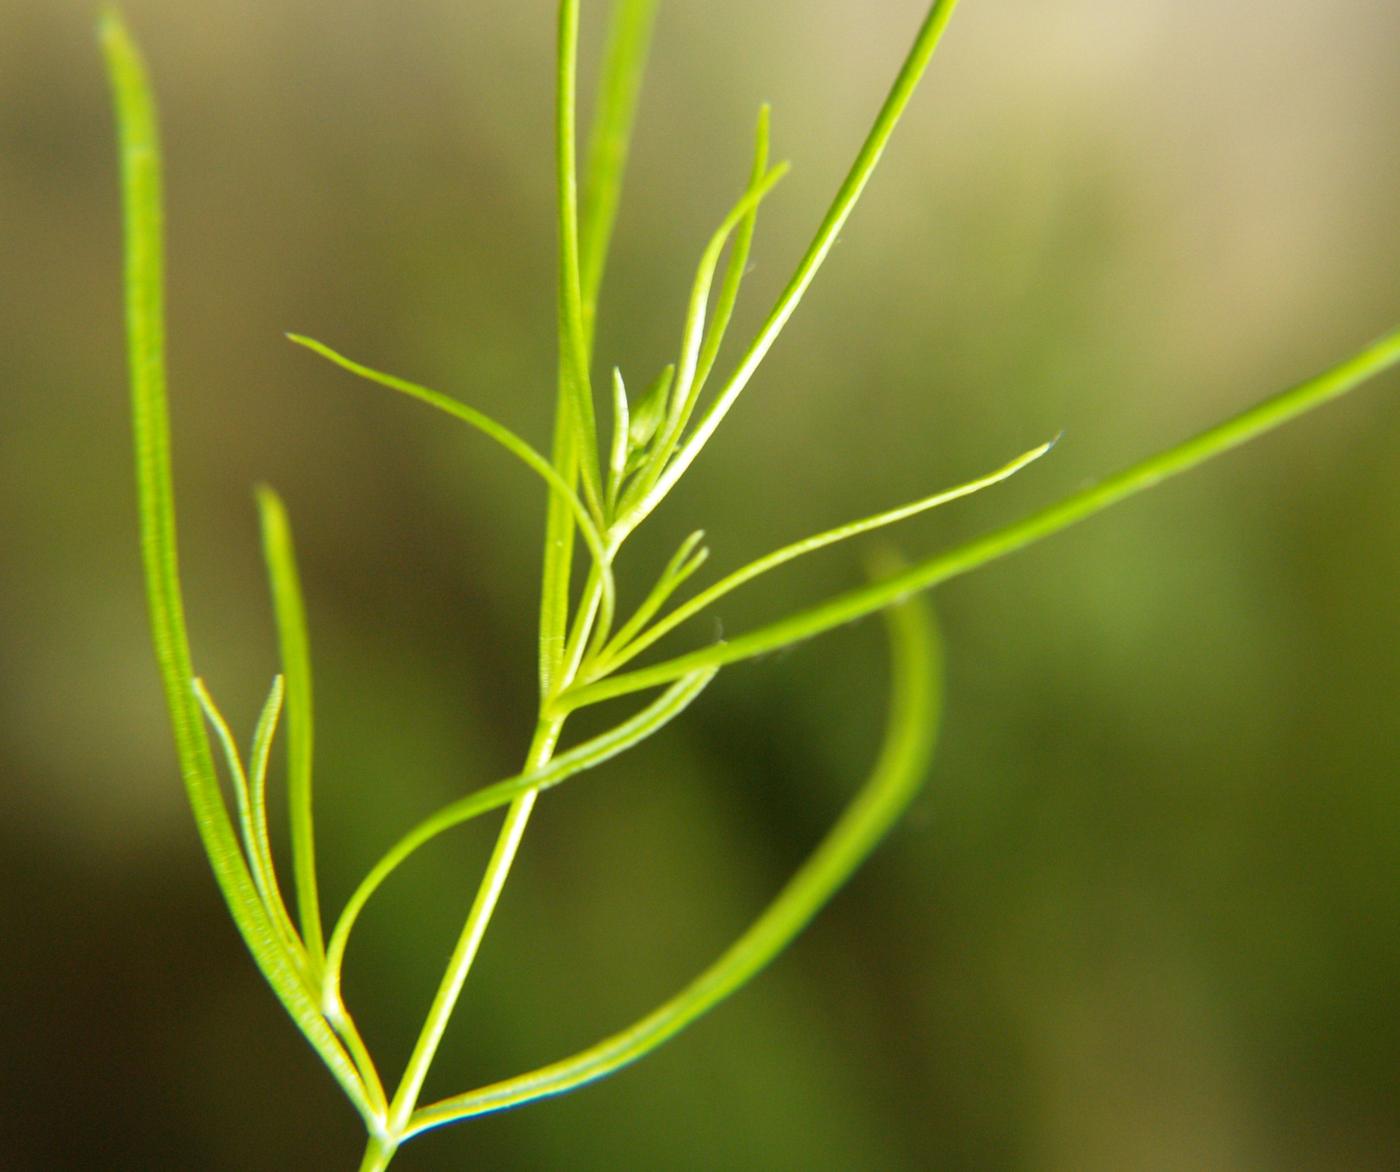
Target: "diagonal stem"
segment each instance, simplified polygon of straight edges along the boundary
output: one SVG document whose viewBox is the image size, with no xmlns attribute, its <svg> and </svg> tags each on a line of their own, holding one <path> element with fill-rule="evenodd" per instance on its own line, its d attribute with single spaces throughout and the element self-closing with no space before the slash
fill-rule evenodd
<svg viewBox="0 0 1400 1172">
<path fill-rule="evenodd" d="M 390 1135 L 401 1135 L 417 1103 L 425 1079 L 495 909 L 514 860 L 539 791 L 531 790 L 517 798 L 510 806 L 471 909 L 390 1106 L 388 1128 Z M 563 724 L 562 718 L 542 720 L 538 726 L 526 760 L 525 770 L 539 769 L 550 760 Z"/>
</svg>

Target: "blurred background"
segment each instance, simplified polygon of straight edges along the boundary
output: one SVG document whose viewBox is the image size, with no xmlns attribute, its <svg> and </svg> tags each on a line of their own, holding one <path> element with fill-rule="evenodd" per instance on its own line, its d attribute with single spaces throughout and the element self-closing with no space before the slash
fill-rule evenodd
<svg viewBox="0 0 1400 1172">
<path fill-rule="evenodd" d="M 1399 402 L 1394 374 L 1316 417 L 937 593 L 949 653 L 947 722 L 933 776 L 907 821 L 794 948 L 753 985 L 646 1062 L 581 1093 L 423 1137 L 394 1166 L 412 1169 L 1391 1169 L 1399 1165 L 1400 937 Z M 553 355 L 550 4 L 127 0 L 161 95 L 168 163 L 172 410 L 182 546 L 196 664 L 245 736 L 276 667 L 251 491 L 263 479 L 284 494 L 297 532 L 317 666 L 319 834 L 326 901 L 333 910 L 394 835 L 449 798 L 516 769 L 532 722 L 534 624 L 543 490 L 487 441 L 323 364 L 282 340 L 289 328 L 466 399 L 547 446 Z M 967 0 L 842 242 L 748 394 L 627 562 L 637 584 L 703 524 L 718 572 L 801 535 L 976 475 L 1063 429 L 1060 448 L 1013 483 L 907 525 L 896 537 L 911 555 L 940 549 L 1113 470 L 1342 357 L 1400 320 L 1400 7 L 1382 0 L 1253 0 L 1189 7 L 1160 0 Z M 223 911 L 185 807 L 149 644 L 137 554 L 119 298 L 119 221 L 111 116 L 88 3 L 11 0 L 0 16 L 0 931 L 0 1148 L 6 1168 L 257 1169 L 355 1167 L 358 1122 L 259 979 Z M 629 1022 L 689 980 L 759 911 L 859 783 L 878 743 L 886 677 L 880 625 L 870 621 L 722 676 L 686 718 L 640 750 L 544 800 L 427 1092 L 433 1098 L 551 1061 Z M 598 357 L 640 387 L 673 354 L 695 257 L 742 185 L 758 103 L 774 103 L 774 152 L 795 170 L 765 206 L 737 335 L 755 327 L 807 241 L 922 17 L 922 0 L 672 0 L 664 4 L 601 317 Z M 370 909 L 349 955 L 347 994 L 392 1079 L 401 1067 L 491 842 L 484 824 L 427 850 Z M 734 633 L 860 580 L 860 550 L 839 549 L 725 600 L 722 629 Z M 585 61 L 596 62 L 603 5 L 585 5 Z M 674 648 L 715 637 L 702 620 Z"/>
</svg>

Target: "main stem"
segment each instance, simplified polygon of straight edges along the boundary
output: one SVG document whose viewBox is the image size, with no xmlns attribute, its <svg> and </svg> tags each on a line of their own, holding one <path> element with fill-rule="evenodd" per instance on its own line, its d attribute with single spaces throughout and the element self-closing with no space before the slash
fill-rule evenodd
<svg viewBox="0 0 1400 1172">
<path fill-rule="evenodd" d="M 384 1172 L 397 1150 L 397 1142 L 391 1141 L 386 1137 L 372 1135 L 369 1141 L 358 1172 Z"/>
<path fill-rule="evenodd" d="M 416 1107 L 425 1080 L 508 877 L 539 792 L 530 789 L 510 805 L 465 924 L 442 979 L 389 1110 L 384 1134 L 371 1134 L 361 1166 L 361 1172 L 381 1172 L 393 1157 Z M 547 716 L 545 704 L 525 761 L 525 772 L 541 768 L 550 761 L 567 715 Z M 568 645 L 580 649 L 588 640 L 601 593 L 601 580 L 595 573 L 588 585 Z M 577 663 L 565 664 L 566 680 L 571 680 Z"/>
<path fill-rule="evenodd" d="M 575 145 L 575 95 L 579 0 L 560 0 L 558 15 L 558 89 L 556 131 L 560 231 L 559 324 L 561 340 L 560 398 L 556 427 L 555 466 L 576 471 L 594 515 L 602 518 L 588 365 L 591 348 L 591 324 L 584 321 L 580 273 Z M 539 792 L 531 789 L 511 803 L 471 909 L 389 1109 L 384 1133 L 371 1133 L 360 1172 L 380 1172 L 390 1163 L 404 1135 L 423 1085 L 512 866 Z M 551 759 L 567 714 L 554 715 L 553 700 L 573 681 L 599 615 L 604 565 L 593 566 L 560 659 L 542 659 L 543 690 L 540 716 L 525 764 L 526 771 L 542 768 Z M 545 602 L 541 618 L 542 646 L 565 633 L 568 607 L 548 604 L 567 597 L 569 555 L 574 525 L 552 497 L 545 552 Z M 604 634 L 612 616 L 608 612 L 601 619 Z M 596 294 L 596 277 L 590 289 L 590 302 Z"/>
<path fill-rule="evenodd" d="M 386 1137 L 372 1137 L 361 1170 L 382 1168 L 387 1164 L 417 1103 L 423 1084 L 498 901 L 539 791 L 528 791 L 511 804 L 469 914 L 390 1107 Z M 539 769 L 550 760 L 565 718 L 541 719 L 526 758 L 526 770 Z"/>
</svg>

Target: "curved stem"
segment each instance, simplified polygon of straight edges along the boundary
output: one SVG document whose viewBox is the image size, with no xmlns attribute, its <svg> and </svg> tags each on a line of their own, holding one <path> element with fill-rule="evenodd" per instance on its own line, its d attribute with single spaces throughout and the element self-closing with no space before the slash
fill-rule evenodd
<svg viewBox="0 0 1400 1172">
<path fill-rule="evenodd" d="M 349 898 L 334 927 L 328 944 L 322 992 L 325 1013 L 333 1020 L 344 1011 L 339 992 L 345 951 L 354 925 L 367 902 L 394 871 L 419 848 L 443 832 L 487 812 L 505 806 L 529 790 L 542 791 L 607 761 L 653 734 L 688 707 L 716 674 L 711 670 L 686 677 L 637 714 L 612 729 L 558 755 L 540 770 L 528 771 L 478 789 L 438 810 L 401 837 L 369 872 Z"/>
<path fill-rule="evenodd" d="M 575 515 L 582 535 L 597 559 L 603 558 L 603 540 L 600 529 L 584 503 L 573 490 L 568 479 L 561 475 L 555 466 L 515 433 L 486 414 L 439 391 L 375 369 L 341 354 L 323 343 L 300 334 L 287 333 L 289 340 L 353 374 L 427 404 L 465 423 L 486 435 L 512 454 L 544 480 L 554 494 L 561 496 Z"/>
<path fill-rule="evenodd" d="M 438 1126 L 568 1091 L 610 1074 L 649 1053 L 742 986 L 782 951 L 851 875 L 901 815 L 920 786 L 930 760 L 939 720 L 941 692 L 938 645 L 929 606 L 914 598 L 888 612 L 894 672 L 890 712 L 879 760 L 866 783 L 816 849 L 757 920 L 705 971 L 671 999 L 628 1028 L 568 1058 L 532 1072 L 427 1106 L 412 1114 L 404 1138 Z"/>
</svg>

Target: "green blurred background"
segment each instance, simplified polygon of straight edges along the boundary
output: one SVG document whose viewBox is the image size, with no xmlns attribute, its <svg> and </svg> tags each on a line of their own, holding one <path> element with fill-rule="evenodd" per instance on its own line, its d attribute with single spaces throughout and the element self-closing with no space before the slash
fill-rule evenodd
<svg viewBox="0 0 1400 1172">
<path fill-rule="evenodd" d="M 1400 404 L 1394 375 L 1338 407 L 938 594 L 950 654 L 947 727 L 931 783 L 903 826 L 813 928 L 759 981 L 644 1064 L 578 1094 L 425 1137 L 403 1152 L 402 1169 L 1376 1169 L 1400 1167 L 1400 798 L 1400 543 Z M 195 659 L 239 729 L 249 730 L 275 664 L 250 491 L 262 479 L 284 493 L 298 534 L 318 673 L 320 846 L 331 906 L 399 830 L 452 796 L 516 767 L 532 722 L 532 643 L 542 491 L 485 441 L 321 364 L 281 339 L 292 328 L 474 402 L 546 445 L 552 372 L 551 5 L 367 0 L 127 0 L 162 97 L 168 161 L 173 427 Z M 1057 453 L 1011 485 L 906 526 L 903 548 L 929 552 L 1110 471 L 1346 354 L 1400 319 L 1400 7 L 1382 0 L 1181 5 L 1161 0 L 967 0 L 863 205 L 771 360 L 629 563 L 644 577 L 698 524 L 722 570 L 808 532 L 974 475 L 1064 428 Z M 10 0 L 0 16 L 0 912 L 3 916 L 0 1143 L 5 1168 L 342 1169 L 358 1159 L 357 1122 L 257 977 L 224 914 L 188 820 L 148 644 L 137 558 L 120 328 L 118 214 L 111 121 L 88 3 Z M 434 1097 L 520 1071 L 587 1044 L 668 996 L 726 943 L 779 885 L 861 777 L 878 740 L 885 675 L 878 624 L 866 623 L 726 675 L 657 741 L 544 802 L 428 1091 Z M 599 358 L 643 384 L 674 348 L 694 257 L 742 183 L 754 110 L 772 100 L 776 151 L 796 168 L 764 209 L 741 329 L 752 329 L 804 245 L 921 17 L 921 0 L 672 0 L 664 5 L 601 324 Z M 484 826 L 428 851 L 366 916 L 346 986 L 391 1077 L 401 1065 L 490 841 Z M 725 601 L 723 629 L 734 632 L 859 579 L 859 551 L 850 549 Z M 595 61 L 602 5 L 590 4 L 585 49 Z"/>
</svg>

